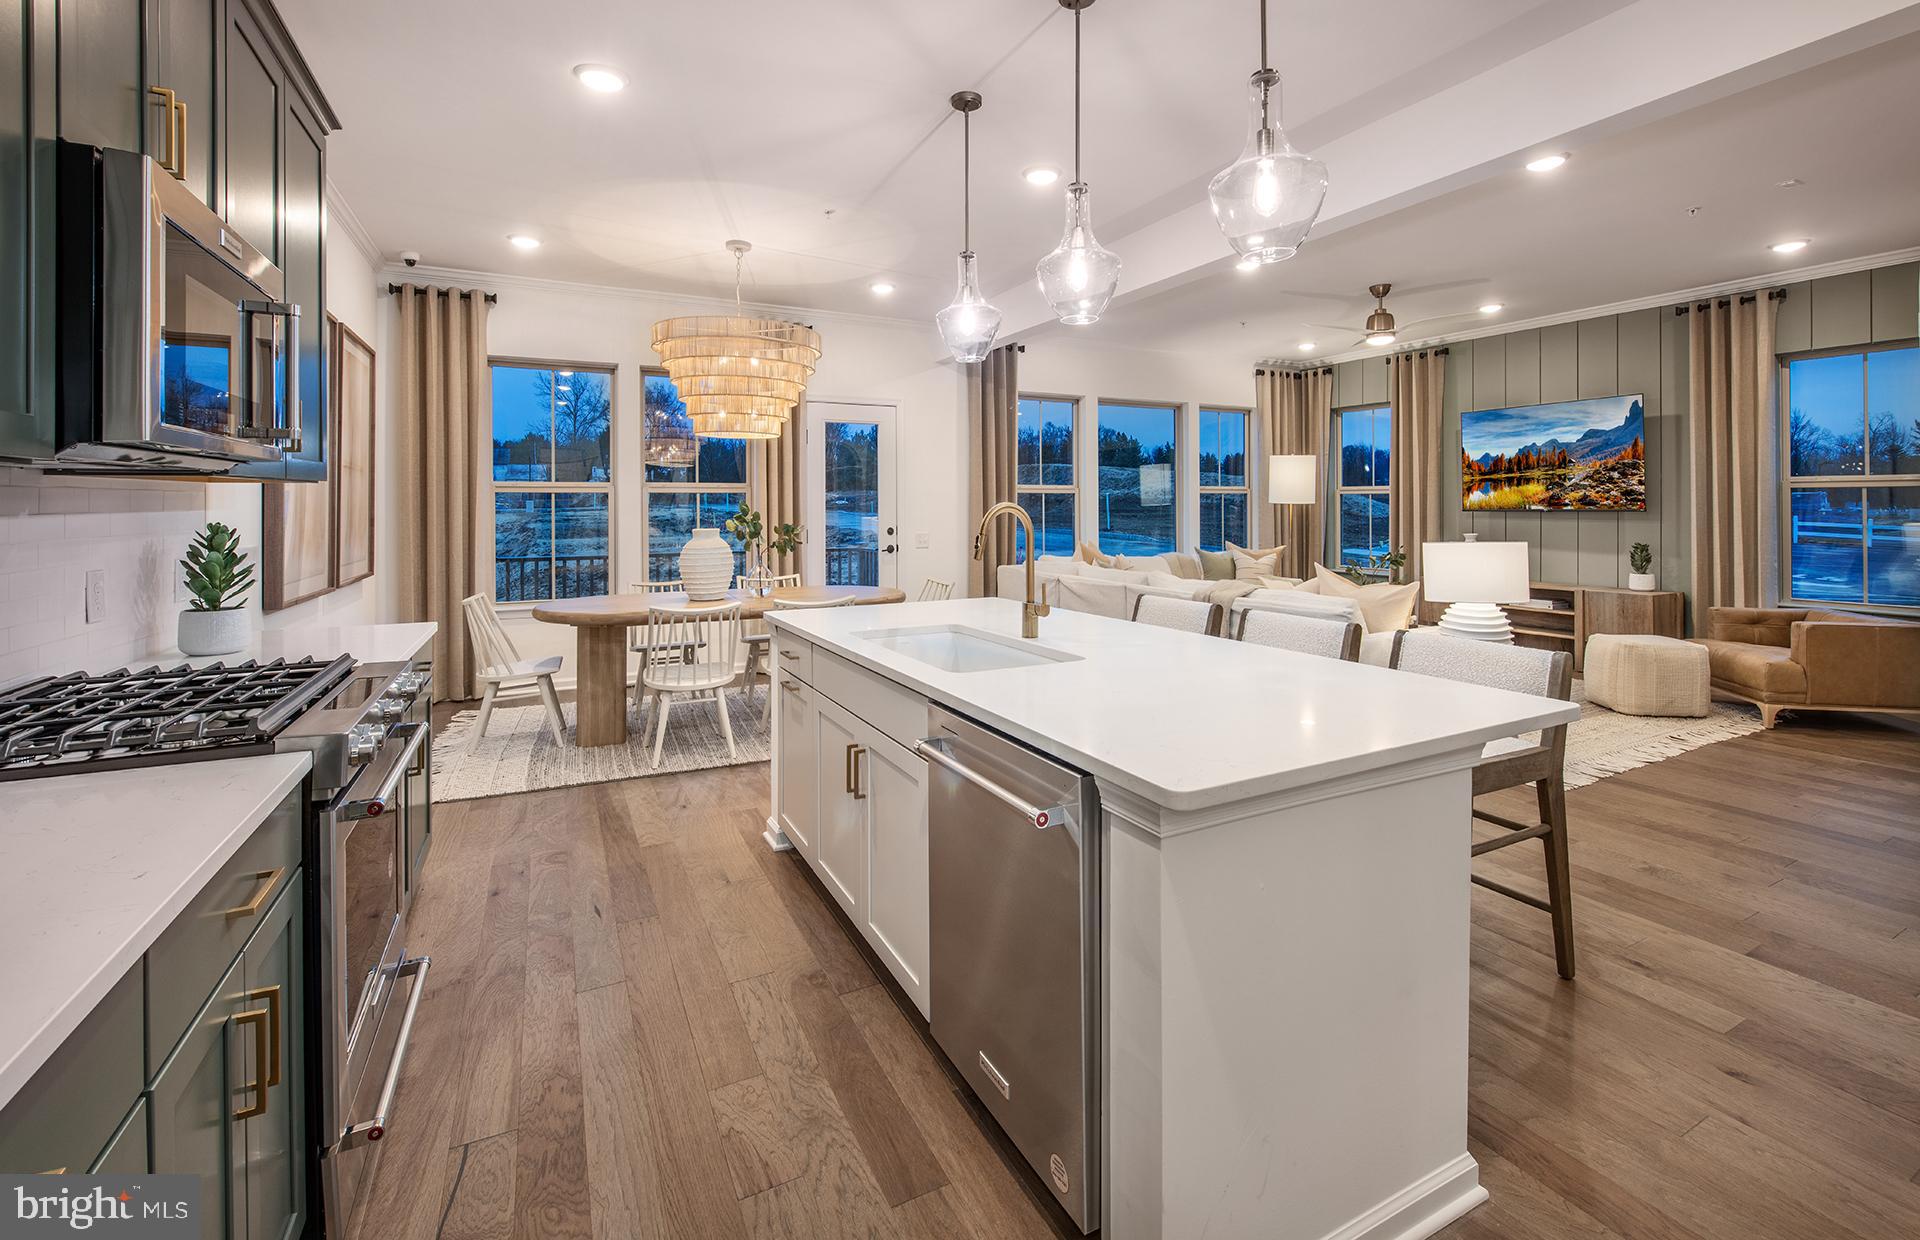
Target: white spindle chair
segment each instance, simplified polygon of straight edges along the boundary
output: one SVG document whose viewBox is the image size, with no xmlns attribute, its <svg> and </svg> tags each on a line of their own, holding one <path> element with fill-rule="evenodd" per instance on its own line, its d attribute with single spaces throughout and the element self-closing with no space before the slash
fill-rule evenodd
<svg viewBox="0 0 1920 1240">
<path fill-rule="evenodd" d="M 1359 624 L 1334 619 L 1293 614 L 1274 610 L 1248 608 L 1240 612 L 1234 637 L 1242 642 L 1348 661 L 1358 661 L 1362 635 Z"/>
<path fill-rule="evenodd" d="M 644 637 L 645 625 L 637 625 L 629 629 L 629 650 L 641 655 L 642 670 L 650 662 L 679 661 L 683 652 L 677 649 L 665 651 L 647 649 Z M 633 583 L 628 592 L 653 596 L 684 593 L 683 581 L 677 579 L 659 581 L 645 581 Z M 646 710 L 646 702 L 643 676 L 636 672 L 634 679 L 634 703 L 637 716 L 644 721 Z"/>
<path fill-rule="evenodd" d="M 735 602 L 720 605 L 654 606 L 649 607 L 646 641 L 649 650 L 679 650 L 683 656 L 675 660 L 643 662 L 639 675 L 644 687 L 653 690 L 658 703 L 657 733 L 650 760 L 653 767 L 659 766 L 673 699 L 710 697 L 732 757 L 737 755 L 726 702 L 721 691 L 738 676 L 741 605 Z"/>
<path fill-rule="evenodd" d="M 746 664 L 741 687 L 742 695 L 750 701 L 756 680 L 767 682 L 769 695 L 768 711 L 770 712 L 770 632 L 763 620 L 748 620 L 743 623 L 755 626 L 743 634 L 742 641 L 746 651 Z M 800 574 L 772 576 L 770 583 L 773 590 L 800 586 Z M 736 588 L 745 589 L 743 578 L 736 577 Z"/>
<path fill-rule="evenodd" d="M 936 601 L 950 599 L 953 587 L 951 582 L 930 578 L 924 580 L 918 601 Z"/>
<path fill-rule="evenodd" d="M 566 726 L 552 678 L 564 663 L 560 655 L 537 660 L 524 660 L 499 621 L 490 598 L 479 593 L 462 600 L 463 613 L 479 667 L 476 674 L 485 686 L 478 717 L 468 741 L 469 749 L 484 736 L 500 690 L 536 689 L 547 710 L 552 734 L 557 744 L 566 744 Z"/>
</svg>

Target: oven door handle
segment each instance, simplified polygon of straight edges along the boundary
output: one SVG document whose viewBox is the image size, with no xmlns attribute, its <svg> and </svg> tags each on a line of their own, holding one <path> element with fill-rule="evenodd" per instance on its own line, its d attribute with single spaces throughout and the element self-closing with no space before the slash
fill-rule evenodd
<svg viewBox="0 0 1920 1240">
<path fill-rule="evenodd" d="M 396 725 L 393 734 L 408 733 L 406 747 L 394 758 L 384 774 L 377 789 L 371 797 L 343 802 L 336 813 L 342 819 L 355 820 L 381 816 L 391 807 L 404 779 L 414 764 L 414 759 L 432 732 L 427 725 L 418 723 Z"/>
<path fill-rule="evenodd" d="M 394 976 L 412 975 L 414 982 L 395 1041 L 393 1054 L 388 1066 L 373 1118 L 353 1124 L 342 1135 L 341 1148 L 346 1149 L 382 1139 L 386 1133 L 399 1080 L 410 1042 L 411 1032 L 419 1003 L 423 993 L 431 960 L 427 955 L 404 960 L 394 968 Z"/>
</svg>

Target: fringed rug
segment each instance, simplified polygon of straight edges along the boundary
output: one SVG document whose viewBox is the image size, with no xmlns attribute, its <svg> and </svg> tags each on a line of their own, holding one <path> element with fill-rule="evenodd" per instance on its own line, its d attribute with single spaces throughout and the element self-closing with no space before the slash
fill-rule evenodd
<svg viewBox="0 0 1920 1240">
<path fill-rule="evenodd" d="M 1583 681 L 1574 681 L 1572 699 L 1581 705 L 1581 719 L 1569 725 L 1565 762 L 1566 786 L 1579 787 L 1709 745 L 1759 731 L 1763 727 L 1756 708 L 1714 701 L 1706 718 L 1643 717 L 1621 714 L 1586 701 Z"/>
<path fill-rule="evenodd" d="M 659 767 L 649 762 L 657 707 L 650 701 L 644 729 L 629 707 L 630 737 L 625 745 L 580 748 L 573 743 L 574 703 L 562 703 L 568 734 L 565 746 L 553 740 L 545 709 L 540 704 L 495 708 L 485 735 L 468 747 L 478 709 L 461 711 L 434 740 L 432 792 L 436 803 L 768 761 L 770 753 L 769 728 L 761 719 L 766 690 L 762 689 L 748 702 L 732 689 L 721 694 L 728 705 L 736 753 L 730 756 L 711 701 L 676 700 L 672 708 Z"/>
</svg>

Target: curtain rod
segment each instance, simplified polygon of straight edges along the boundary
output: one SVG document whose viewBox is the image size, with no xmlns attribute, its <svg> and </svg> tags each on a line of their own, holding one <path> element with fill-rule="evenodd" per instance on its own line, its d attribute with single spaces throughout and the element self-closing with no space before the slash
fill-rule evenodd
<svg viewBox="0 0 1920 1240">
<path fill-rule="evenodd" d="M 1704 311 L 1714 307 L 1727 308 L 1733 304 L 1730 298 L 1721 298 L 1716 301 L 1703 301 L 1696 304 L 1682 304 L 1674 307 L 1675 316 L 1684 315 L 1694 310 Z M 1785 288 L 1777 288 L 1766 292 L 1769 300 L 1785 300 L 1789 291 Z M 1758 292 L 1741 295 L 1738 299 L 1739 304 L 1753 304 L 1758 298 Z"/>
<path fill-rule="evenodd" d="M 421 291 L 438 293 L 442 295 L 468 297 L 473 295 L 471 290 L 458 290 L 439 287 L 404 285 L 388 282 L 386 291 L 391 295 L 398 294 L 408 288 L 415 288 Z M 486 293 L 482 295 L 487 304 L 498 304 L 498 295 L 494 293 Z"/>
<path fill-rule="evenodd" d="M 1335 372 L 1332 365 L 1320 368 L 1294 369 L 1285 369 L 1277 367 L 1269 369 L 1263 368 L 1256 368 L 1256 377 L 1262 377 L 1269 374 L 1298 378 L 1313 374 L 1331 375 Z"/>
</svg>

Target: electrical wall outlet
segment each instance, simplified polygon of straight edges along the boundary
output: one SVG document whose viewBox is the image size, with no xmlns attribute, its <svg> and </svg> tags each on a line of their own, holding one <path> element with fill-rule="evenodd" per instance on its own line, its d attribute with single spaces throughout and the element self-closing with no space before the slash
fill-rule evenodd
<svg viewBox="0 0 1920 1240">
<path fill-rule="evenodd" d="M 107 603 L 106 580 L 106 569 L 93 569 L 86 572 L 85 622 L 89 624 L 100 623 L 106 619 Z"/>
</svg>

